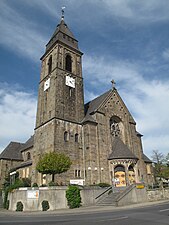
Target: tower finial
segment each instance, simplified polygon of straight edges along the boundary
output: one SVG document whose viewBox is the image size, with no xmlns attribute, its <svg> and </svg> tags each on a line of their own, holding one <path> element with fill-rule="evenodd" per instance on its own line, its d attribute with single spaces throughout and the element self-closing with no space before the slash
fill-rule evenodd
<svg viewBox="0 0 169 225">
<path fill-rule="evenodd" d="M 61 9 L 62 15 L 61 19 L 64 20 L 64 11 L 65 7 L 63 7 L 65 6 L 61 7 L 62 11 Z"/>
<path fill-rule="evenodd" d="M 115 87 L 115 83 L 116 84 L 114 80 L 111 81 L 112 85 L 112 89 L 116 88 Z"/>
</svg>

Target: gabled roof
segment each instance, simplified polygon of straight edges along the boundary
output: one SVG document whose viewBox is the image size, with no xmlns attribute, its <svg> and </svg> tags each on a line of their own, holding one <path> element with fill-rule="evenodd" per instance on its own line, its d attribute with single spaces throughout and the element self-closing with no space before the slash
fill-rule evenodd
<svg viewBox="0 0 169 225">
<path fill-rule="evenodd" d="M 21 161 L 23 160 L 22 155 L 20 150 L 23 146 L 25 144 L 21 143 L 15 142 L 10 142 L 10 143 L 4 150 L 0 155 L 0 159 L 12 160 L 16 160 Z"/>
<path fill-rule="evenodd" d="M 91 115 L 95 113 L 103 104 L 104 106 L 104 103 L 111 97 L 111 93 L 112 94 L 115 92 L 118 97 L 128 112 L 129 114 L 129 122 L 135 124 L 136 124 L 133 117 L 132 116 L 125 105 L 125 104 L 118 93 L 115 87 L 112 89 L 111 89 L 103 94 L 99 96 L 93 100 L 85 104 L 85 117 L 82 122 L 87 121 L 89 121 L 86 119 L 91 119 L 92 121 Z"/>
<path fill-rule="evenodd" d="M 93 100 L 85 104 L 85 114 L 88 115 L 94 113 L 99 107 L 102 103 L 107 97 L 111 92 L 113 90 L 110 90 L 105 93 L 99 96 Z"/>
<path fill-rule="evenodd" d="M 27 140 L 25 144 L 23 144 L 22 148 L 20 150 L 21 152 L 30 148 L 33 147 L 34 143 L 34 135 L 32 136 Z"/>
<path fill-rule="evenodd" d="M 144 153 L 143 155 L 143 159 L 145 163 L 152 163 L 152 162 Z"/>
<path fill-rule="evenodd" d="M 50 50 L 50 49 L 53 45 L 59 41 L 79 51 L 78 46 L 78 42 L 75 38 L 73 34 L 70 30 L 66 23 L 65 23 L 63 19 L 62 19 L 60 23 L 60 24 L 57 25 L 56 29 L 48 43 L 47 43 L 46 47 L 46 51 Z"/>
<path fill-rule="evenodd" d="M 93 123 L 97 124 L 96 120 L 94 119 L 92 115 L 88 114 L 90 115 L 86 115 L 82 121 L 83 124 L 87 122 Z"/>
<path fill-rule="evenodd" d="M 113 148 L 112 146 L 112 152 L 109 156 L 108 158 L 109 160 L 116 159 L 138 159 L 129 149 L 122 141 L 119 137 L 115 137 L 112 144 Z"/>
</svg>

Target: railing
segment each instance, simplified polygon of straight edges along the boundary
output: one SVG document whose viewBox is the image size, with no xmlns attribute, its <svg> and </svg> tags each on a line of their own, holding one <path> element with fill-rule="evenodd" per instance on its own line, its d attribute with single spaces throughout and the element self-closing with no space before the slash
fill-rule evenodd
<svg viewBox="0 0 169 225">
<path fill-rule="evenodd" d="M 133 184 L 127 187 L 126 188 L 122 193 L 118 193 L 120 194 L 116 197 L 116 200 L 117 202 L 130 192 L 132 189 L 136 187 L 136 186 L 137 185 Z"/>
<path fill-rule="evenodd" d="M 94 198 L 97 199 L 99 198 L 109 191 L 112 190 L 112 186 L 109 187 L 100 194 Z"/>
</svg>

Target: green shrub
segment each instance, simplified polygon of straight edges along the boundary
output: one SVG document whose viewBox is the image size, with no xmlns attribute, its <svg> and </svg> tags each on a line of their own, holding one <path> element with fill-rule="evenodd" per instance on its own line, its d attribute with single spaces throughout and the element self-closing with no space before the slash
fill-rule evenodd
<svg viewBox="0 0 169 225">
<path fill-rule="evenodd" d="M 32 187 L 38 187 L 38 184 L 37 183 L 33 183 Z"/>
<path fill-rule="evenodd" d="M 98 186 L 101 187 L 110 187 L 110 184 L 104 183 L 99 183 Z"/>
<path fill-rule="evenodd" d="M 22 178 L 23 186 L 26 187 L 31 187 L 31 180 L 28 178 Z"/>
<path fill-rule="evenodd" d="M 8 211 L 9 207 L 9 200 L 7 200 L 6 203 L 6 208 Z"/>
<path fill-rule="evenodd" d="M 68 189 L 67 191 L 66 189 L 66 196 L 68 203 L 69 208 L 76 208 L 80 207 L 81 203 L 80 205 L 81 201 L 80 191 L 79 187 L 71 185 L 70 185 Z"/>
<path fill-rule="evenodd" d="M 55 182 L 51 181 L 48 183 L 48 186 L 57 186 L 59 185 Z"/>
<path fill-rule="evenodd" d="M 46 184 L 42 184 L 42 185 L 39 186 L 41 187 L 47 187 L 47 185 Z"/>
<path fill-rule="evenodd" d="M 43 200 L 41 204 L 42 204 L 42 211 L 46 211 L 50 208 L 49 203 L 47 200 Z"/>
<path fill-rule="evenodd" d="M 9 191 L 7 187 L 4 192 L 3 206 L 4 209 L 7 209 L 7 204 L 8 198 L 7 200 L 8 196 L 8 193 Z"/>
<path fill-rule="evenodd" d="M 16 210 L 17 211 L 23 211 L 23 205 L 21 201 L 19 201 L 18 203 L 17 201 Z"/>
<path fill-rule="evenodd" d="M 23 181 L 18 178 L 16 178 L 15 183 L 9 186 L 9 192 L 11 192 L 11 191 L 20 187 L 23 187 L 24 186 Z"/>
</svg>

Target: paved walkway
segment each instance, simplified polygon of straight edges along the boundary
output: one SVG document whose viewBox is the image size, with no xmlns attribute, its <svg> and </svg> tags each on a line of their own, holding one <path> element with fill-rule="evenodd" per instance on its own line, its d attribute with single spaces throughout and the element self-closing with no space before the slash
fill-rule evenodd
<svg viewBox="0 0 169 225">
<path fill-rule="evenodd" d="M 124 209 L 134 208 L 141 207 L 147 207 L 152 205 L 156 205 L 164 203 L 169 203 L 169 198 L 168 200 L 164 200 L 152 202 L 147 202 L 143 203 L 135 204 L 124 206 L 117 207 L 113 206 L 83 206 L 79 208 L 71 209 L 60 209 L 52 211 L 33 211 L 29 212 L 27 211 L 19 212 L 6 210 L 1 208 L 0 211 L 0 216 L 8 215 L 11 216 L 19 215 L 23 216 L 35 214 L 34 215 L 49 214 L 50 215 L 54 214 L 56 215 L 67 214 L 88 213 L 97 212 L 110 211 L 114 211 Z"/>
</svg>

